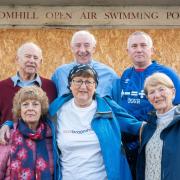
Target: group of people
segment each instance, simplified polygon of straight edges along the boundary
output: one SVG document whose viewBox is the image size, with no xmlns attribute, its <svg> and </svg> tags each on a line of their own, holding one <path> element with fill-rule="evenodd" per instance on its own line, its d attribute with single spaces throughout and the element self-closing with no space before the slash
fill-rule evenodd
<svg viewBox="0 0 180 180">
<path fill-rule="evenodd" d="M 74 56 L 74 61 L 69 64 L 65 64 L 57 68 L 53 74 L 51 80 L 41 77 L 38 73 L 39 68 L 43 60 L 42 51 L 36 44 L 30 42 L 24 44 L 18 49 L 16 58 L 18 65 L 18 70 L 16 75 L 5 80 L 0 81 L 0 123 L 1 127 L 0 132 L 0 179 L 48 179 L 69 180 L 73 179 L 82 180 L 94 180 L 98 179 L 105 180 L 129 180 L 134 179 L 141 180 L 177 180 L 180 175 L 178 168 L 180 164 L 178 153 L 180 149 L 178 138 L 180 135 L 180 126 L 178 122 L 180 119 L 180 96 L 177 92 L 180 88 L 180 77 L 175 71 L 168 67 L 160 64 L 151 58 L 154 52 L 153 43 L 151 37 L 144 32 L 135 32 L 129 36 L 127 44 L 127 52 L 132 61 L 133 66 L 125 70 L 120 78 L 113 69 L 93 59 L 93 55 L 96 47 L 96 40 L 94 36 L 87 31 L 79 31 L 73 34 L 71 42 L 71 49 Z"/>
</svg>

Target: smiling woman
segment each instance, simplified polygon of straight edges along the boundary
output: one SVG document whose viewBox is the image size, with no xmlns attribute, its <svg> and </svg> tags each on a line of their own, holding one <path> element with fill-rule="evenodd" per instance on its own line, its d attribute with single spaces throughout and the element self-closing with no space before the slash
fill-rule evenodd
<svg viewBox="0 0 180 180">
<path fill-rule="evenodd" d="M 146 79 L 144 87 L 145 87 L 145 94 L 146 94 L 149 101 L 154 107 L 156 109 L 157 113 L 161 114 L 165 113 L 170 110 L 173 106 L 173 101 L 175 97 L 175 89 L 174 85 L 172 81 L 169 77 L 162 73 L 154 73 L 154 74 Z"/>
<path fill-rule="evenodd" d="M 96 88 L 97 87 L 98 77 L 97 73 L 91 69 L 91 67 L 87 65 L 80 65 L 70 71 L 70 75 L 68 79 L 69 81 L 70 87 L 69 87 L 74 97 L 75 104 L 81 107 L 86 107 L 90 105 L 92 103 Z"/>
<path fill-rule="evenodd" d="M 13 102 L 14 127 L 10 133 L 10 140 L 6 146 L 0 144 L 0 179 L 59 179 L 59 174 L 58 176 L 59 169 L 57 157 L 59 156 L 56 146 L 55 138 L 55 129 L 51 121 L 46 117 L 48 109 L 48 99 L 45 92 L 39 87 L 33 86 L 28 86 L 20 89 L 15 95 Z"/>
<path fill-rule="evenodd" d="M 108 180 L 131 180 L 131 176 L 125 155 L 121 143 L 121 131 L 127 131 L 130 133 L 138 135 L 142 122 L 137 121 L 134 117 L 131 116 L 123 109 L 108 97 L 102 97 L 96 93 L 96 88 L 98 84 L 98 74 L 92 66 L 88 64 L 78 64 L 71 69 L 68 76 L 68 85 L 71 92 L 55 99 L 50 106 L 49 110 L 50 116 L 57 116 L 57 142 L 60 152 L 61 152 L 60 157 L 62 179 L 83 179 L 90 180 L 95 179 Z"/>
<path fill-rule="evenodd" d="M 48 100 L 46 95 L 42 90 L 37 87 L 27 87 L 29 88 L 24 88 L 17 93 L 14 98 L 13 105 L 13 110 L 14 118 L 17 119 L 22 119 L 30 129 L 36 132 L 38 125 L 39 125 L 41 116 L 47 114 L 48 106 Z"/>
<path fill-rule="evenodd" d="M 36 131 L 37 127 L 39 123 L 39 121 L 41 114 L 41 105 L 39 101 L 33 100 L 27 100 L 21 104 L 21 116 L 24 121 L 28 126 L 31 129 L 35 131 Z"/>
<path fill-rule="evenodd" d="M 141 139 L 142 139 L 139 154 L 137 166 L 137 180 L 156 179 L 162 179 L 171 180 L 175 180 L 180 179 L 180 174 L 179 170 L 180 164 L 180 159 L 179 155 L 180 149 L 180 145 L 179 141 L 180 137 L 180 105 L 174 106 L 173 104 L 173 100 L 175 96 L 175 90 L 174 85 L 171 79 L 166 75 L 162 73 L 154 73 L 145 80 L 144 88 L 146 96 L 155 109 L 155 112 L 150 113 L 150 118 L 148 119 L 148 123 L 144 126 Z M 176 148 L 173 147 L 176 143 Z"/>
</svg>

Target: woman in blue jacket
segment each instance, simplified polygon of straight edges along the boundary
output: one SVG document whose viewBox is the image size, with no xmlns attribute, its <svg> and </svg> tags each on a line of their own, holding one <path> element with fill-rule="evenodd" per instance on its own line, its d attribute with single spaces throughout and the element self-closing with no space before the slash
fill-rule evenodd
<svg viewBox="0 0 180 180">
<path fill-rule="evenodd" d="M 180 105 L 174 106 L 172 102 L 175 96 L 175 90 L 174 85 L 171 79 L 166 75 L 162 73 L 155 73 L 146 79 L 144 87 L 145 93 L 148 99 L 155 109 L 156 111 L 151 113 L 150 118 L 147 123 L 143 128 L 141 146 L 139 150 L 139 154 L 137 166 L 137 180 L 176 180 L 180 179 L 180 158 L 179 154 L 180 150 Z"/>
<path fill-rule="evenodd" d="M 61 174 L 62 179 L 67 180 L 71 179 L 102 180 L 131 180 L 131 175 L 122 146 L 121 139 L 121 130 L 136 135 L 138 135 L 142 122 L 137 121 L 134 117 L 128 114 L 127 112 L 108 97 L 103 98 L 96 94 L 95 91 L 98 84 L 98 77 L 96 72 L 90 65 L 77 65 L 69 72 L 68 82 L 71 93 L 58 98 L 50 105 L 49 112 L 51 116 L 57 116 L 57 142 L 60 152 Z"/>
</svg>

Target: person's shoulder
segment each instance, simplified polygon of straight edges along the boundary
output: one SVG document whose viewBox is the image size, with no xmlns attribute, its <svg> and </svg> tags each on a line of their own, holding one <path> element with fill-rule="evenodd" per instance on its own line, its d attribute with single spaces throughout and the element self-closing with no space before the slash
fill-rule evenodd
<svg viewBox="0 0 180 180">
<path fill-rule="evenodd" d="M 0 93 L 1 105 L 2 103 L 5 99 L 5 103 L 7 100 L 7 96 L 8 98 L 8 99 L 14 96 L 14 94 L 17 90 L 17 86 L 14 86 L 14 84 L 10 77 L 1 81 L 0 82 L 0 88 L 1 92 Z"/>
<path fill-rule="evenodd" d="M 129 66 L 131 67 L 128 67 L 124 70 L 122 74 L 125 73 L 130 72 L 128 71 L 132 71 L 133 67 L 134 66 Z"/>
<path fill-rule="evenodd" d="M 93 60 L 92 63 L 93 63 L 93 67 L 101 67 L 109 69 L 112 69 L 113 70 L 111 67 L 97 60 Z"/>
<path fill-rule="evenodd" d="M 178 115 L 179 118 L 180 112 L 180 104 L 178 104 L 175 110 L 175 115 Z"/>
<path fill-rule="evenodd" d="M 72 61 L 71 63 L 65 64 L 63 64 L 57 67 L 54 72 L 55 73 L 68 70 L 72 68 L 74 65 L 74 64 Z"/>
<path fill-rule="evenodd" d="M 42 87 L 46 87 L 56 89 L 55 85 L 53 81 L 44 77 L 40 76 L 40 77 L 42 83 Z"/>
<path fill-rule="evenodd" d="M 73 97 L 72 93 L 67 93 L 69 94 L 65 94 L 61 96 L 59 96 L 55 99 L 54 100 L 50 105 L 49 108 L 48 112 L 49 112 L 50 117 L 54 117 L 57 112 L 62 106 L 63 105 L 68 101 L 73 98 Z"/>
<path fill-rule="evenodd" d="M 14 82 L 10 79 L 12 78 L 10 77 L 7 78 L 0 81 L 0 86 L 10 85 L 14 84 L 11 82 Z"/>
<path fill-rule="evenodd" d="M 109 66 L 103 63 L 96 60 L 93 60 L 93 61 L 92 65 L 93 63 L 93 68 L 96 70 L 103 70 L 108 71 L 112 73 L 116 74 L 115 70 Z"/>
<path fill-rule="evenodd" d="M 111 98 L 107 96 L 104 96 L 103 98 L 111 108 L 115 114 L 116 113 L 119 112 L 117 111 L 127 113 L 125 109 L 121 106 L 118 104 L 117 103 L 116 101 L 115 101 Z"/>
<path fill-rule="evenodd" d="M 54 84 L 53 81 L 47 78 L 40 76 L 40 78 L 42 82 L 43 83 Z"/>
<path fill-rule="evenodd" d="M 127 67 L 122 73 L 121 78 L 125 77 L 132 72 L 134 68 L 133 67 L 132 65 L 131 67 Z"/>
<path fill-rule="evenodd" d="M 74 63 L 72 61 L 71 63 L 65 64 L 63 64 L 56 68 L 58 69 L 62 69 L 70 67 L 74 65 Z"/>
<path fill-rule="evenodd" d="M 169 76 L 177 76 L 177 74 L 176 70 L 171 67 L 161 64 L 155 61 L 154 60 L 152 64 L 149 69 L 149 70 L 153 69 L 154 72 L 161 72 L 167 74 Z"/>
<path fill-rule="evenodd" d="M 151 66 L 149 67 L 153 67 L 151 68 L 159 70 L 163 70 L 167 71 L 165 70 L 170 71 L 174 71 L 175 72 L 175 70 L 173 70 L 173 68 L 169 66 L 159 63 L 155 60 L 153 60 Z"/>
<path fill-rule="evenodd" d="M 40 76 L 40 77 L 42 84 L 41 88 L 46 92 L 48 97 L 51 103 L 57 96 L 57 92 L 56 87 L 53 81 L 51 80 Z"/>
</svg>

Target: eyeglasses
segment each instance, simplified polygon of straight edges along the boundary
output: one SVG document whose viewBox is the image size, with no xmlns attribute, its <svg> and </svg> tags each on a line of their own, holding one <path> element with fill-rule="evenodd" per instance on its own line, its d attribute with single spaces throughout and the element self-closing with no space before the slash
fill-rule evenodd
<svg viewBox="0 0 180 180">
<path fill-rule="evenodd" d="M 84 80 L 86 81 L 80 80 L 75 80 L 73 79 L 72 81 L 75 86 L 80 87 L 84 82 L 86 86 L 87 87 L 91 87 L 89 88 L 93 87 L 93 86 L 95 82 L 94 81 Z"/>
</svg>

